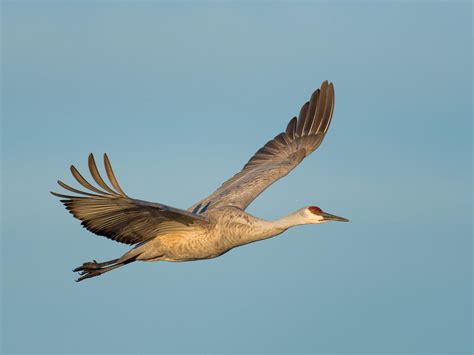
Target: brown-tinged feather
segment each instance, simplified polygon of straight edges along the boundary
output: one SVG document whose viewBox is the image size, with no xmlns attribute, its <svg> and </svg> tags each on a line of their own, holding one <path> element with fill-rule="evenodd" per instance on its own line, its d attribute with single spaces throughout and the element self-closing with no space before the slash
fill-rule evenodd
<svg viewBox="0 0 474 355">
<path fill-rule="evenodd" d="M 307 123 L 304 128 L 304 135 L 309 135 L 311 131 L 311 127 L 312 127 L 314 123 L 316 118 L 315 115 L 316 108 L 319 102 L 320 91 L 318 88 L 312 95 L 310 101 L 310 103 L 307 115 Z"/>
<path fill-rule="evenodd" d="M 93 154 L 91 153 L 88 158 L 88 164 L 90 172 L 93 178 L 99 186 L 100 186 L 107 191 L 114 195 L 119 195 L 116 191 L 112 190 L 105 182 L 102 178 L 98 170 Z"/>
<path fill-rule="evenodd" d="M 306 102 L 302 107 L 299 114 L 296 127 L 296 136 L 302 136 L 304 131 L 304 127 L 306 123 L 307 119 L 307 114 L 310 104 L 310 102 Z"/>
<path fill-rule="evenodd" d="M 328 122 L 331 118 L 330 115 L 332 103 L 332 94 L 330 86 L 328 86 L 326 90 L 326 95 L 325 100 L 323 105 L 323 109 L 319 123 L 317 128 L 317 132 L 321 132 L 324 133 Z"/>
<path fill-rule="evenodd" d="M 110 189 L 113 194 L 104 192 L 94 187 L 82 177 L 75 167 L 71 167 L 72 174 L 81 185 L 88 189 L 100 193 L 98 195 L 76 189 L 58 180 L 58 184 L 65 189 L 84 196 L 73 196 L 50 192 L 55 196 L 60 197 L 67 210 L 76 218 L 80 220 L 82 225 L 90 231 L 94 233 L 122 243 L 133 244 L 144 242 L 171 228 L 175 230 L 182 230 L 190 228 L 202 228 L 209 223 L 208 218 L 202 215 L 195 215 L 187 211 L 165 205 L 130 198 L 125 195 L 118 184 L 107 156 L 105 154 L 104 161 L 107 174 L 112 184 L 122 195 Z M 89 155 L 89 167 L 95 181 L 104 188 L 105 183 L 98 172 L 93 156 Z"/>
<path fill-rule="evenodd" d="M 107 154 L 104 154 L 104 164 L 106 171 L 108 177 L 110 181 L 113 186 L 117 191 L 119 193 L 123 196 L 127 196 L 121 188 L 118 183 L 113 172 L 112 167 L 111 165 L 108 157 Z"/>
<path fill-rule="evenodd" d="M 89 183 L 79 172 L 72 164 L 70 168 L 72 174 L 81 185 L 86 188 L 92 191 L 96 192 L 100 194 L 106 195 L 109 194 L 105 192 L 98 189 Z"/>
<path fill-rule="evenodd" d="M 310 130 L 310 134 L 318 133 L 319 131 L 319 127 L 323 118 L 323 117 L 325 110 L 326 101 L 327 95 L 327 81 L 325 81 L 321 86 L 320 93 L 318 101 L 318 104 L 315 109 L 313 124 Z"/>
<path fill-rule="evenodd" d="M 100 198 L 106 198 L 102 195 L 92 194 L 87 192 L 76 189 L 66 184 L 60 180 L 58 180 L 57 183 L 62 187 L 65 189 L 70 191 L 76 193 L 89 196 Z"/>
<path fill-rule="evenodd" d="M 286 175 L 298 165 L 303 158 L 318 148 L 325 136 L 331 120 L 334 103 L 334 87 L 325 80 L 319 89 L 314 91 L 309 102 L 305 103 L 301 108 L 299 116 L 291 119 L 287 126 L 286 130 L 268 142 L 253 155 L 241 171 L 226 181 L 215 191 L 209 196 L 190 207 L 191 212 L 198 204 L 205 205 L 212 202 L 207 211 L 229 205 L 244 209 L 262 192 L 274 182 Z"/>
<path fill-rule="evenodd" d="M 57 197 L 63 198 L 74 199 L 87 199 L 87 197 L 75 196 L 61 194 L 51 191 L 50 192 L 51 194 Z M 61 200 L 61 202 L 64 202 L 66 200 Z"/>
<path fill-rule="evenodd" d="M 297 122 L 297 118 L 295 117 L 293 117 L 288 124 L 286 129 L 286 133 L 288 137 L 292 140 L 295 138 L 295 131 Z"/>
</svg>

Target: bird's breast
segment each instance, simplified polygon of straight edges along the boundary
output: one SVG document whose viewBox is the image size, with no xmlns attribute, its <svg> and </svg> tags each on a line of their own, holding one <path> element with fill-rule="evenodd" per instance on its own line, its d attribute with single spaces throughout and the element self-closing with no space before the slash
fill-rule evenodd
<svg viewBox="0 0 474 355">
<path fill-rule="evenodd" d="M 181 233 L 177 234 L 170 234 L 159 236 L 154 242 L 157 253 L 161 255 L 160 260 L 171 261 L 187 261 L 213 258 L 218 256 L 227 251 L 219 239 L 218 236 L 213 233 Z"/>
</svg>

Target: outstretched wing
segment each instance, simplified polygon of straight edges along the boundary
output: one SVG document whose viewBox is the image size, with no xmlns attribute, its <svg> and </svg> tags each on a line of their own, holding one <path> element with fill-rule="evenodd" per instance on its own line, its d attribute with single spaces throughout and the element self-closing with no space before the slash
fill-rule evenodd
<svg viewBox="0 0 474 355">
<path fill-rule="evenodd" d="M 334 106 L 334 89 L 333 84 L 326 81 L 312 95 L 310 101 L 305 103 L 302 107 L 298 117 L 294 117 L 289 123 L 286 130 L 265 144 L 248 162 L 241 171 L 225 182 L 211 195 L 192 206 L 189 210 L 198 213 L 222 206 L 233 206 L 244 209 L 261 193 L 274 182 L 285 176 L 292 170 L 307 156 L 319 147 L 330 125 Z"/>
<path fill-rule="evenodd" d="M 62 202 L 73 216 L 80 220 L 85 228 L 94 233 L 122 243 L 133 244 L 144 242 L 155 237 L 159 234 L 175 230 L 183 230 L 183 228 L 202 228 L 208 224 L 208 219 L 203 216 L 195 215 L 187 211 L 160 204 L 130 198 L 121 189 L 115 177 L 108 157 L 104 153 L 104 163 L 107 175 L 113 189 L 107 185 L 99 173 L 93 155 L 90 153 L 88 161 L 90 171 L 94 180 L 103 190 L 91 185 L 78 171 L 75 167 L 71 166 L 71 173 L 80 184 L 91 192 L 81 191 L 67 185 L 61 181 L 57 183 L 65 189 L 81 196 L 73 196 L 50 192 L 56 196 L 62 198 Z"/>
</svg>

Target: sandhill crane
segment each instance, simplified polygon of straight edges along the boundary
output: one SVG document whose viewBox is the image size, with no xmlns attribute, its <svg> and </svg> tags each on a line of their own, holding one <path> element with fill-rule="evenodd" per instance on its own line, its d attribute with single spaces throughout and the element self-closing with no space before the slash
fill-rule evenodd
<svg viewBox="0 0 474 355">
<path fill-rule="evenodd" d="M 188 261 L 215 258 L 236 247 L 276 236 L 294 226 L 306 224 L 318 224 L 330 221 L 349 221 L 344 218 L 327 213 L 315 206 L 307 206 L 274 221 L 265 220 L 246 213 L 246 207 L 270 185 L 290 172 L 307 156 L 319 147 L 330 125 L 334 106 L 334 85 L 325 81 L 312 95 L 310 101 L 303 105 L 298 116 L 291 119 L 285 131 L 277 135 L 254 154 L 241 171 L 226 181 L 214 192 L 186 210 L 131 198 L 126 195 L 117 182 L 108 157 L 104 154 L 105 171 L 112 187 L 108 185 L 100 175 L 93 155 L 89 154 L 88 165 L 92 177 L 100 188 L 92 185 L 71 165 L 71 174 L 89 192 L 78 190 L 58 180 L 60 186 L 80 196 L 65 195 L 53 192 L 74 217 L 82 221 L 82 225 L 91 232 L 135 247 L 118 258 L 100 263 L 93 261 L 84 263 L 72 271 L 80 273 L 79 281 L 96 276 L 135 261 Z"/>
</svg>

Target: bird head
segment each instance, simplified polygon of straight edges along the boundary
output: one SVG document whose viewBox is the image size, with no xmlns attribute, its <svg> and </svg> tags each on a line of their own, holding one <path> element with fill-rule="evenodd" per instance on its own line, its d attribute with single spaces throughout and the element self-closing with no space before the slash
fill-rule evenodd
<svg viewBox="0 0 474 355">
<path fill-rule="evenodd" d="M 306 219 L 311 223 L 315 224 L 324 223 L 330 221 L 349 222 L 349 220 L 345 218 L 330 214 L 326 212 L 322 211 L 322 209 L 316 206 L 309 206 L 303 209 L 303 211 Z"/>
</svg>

